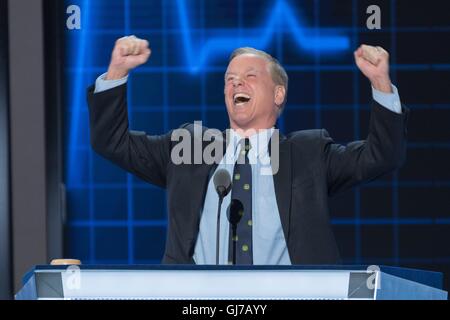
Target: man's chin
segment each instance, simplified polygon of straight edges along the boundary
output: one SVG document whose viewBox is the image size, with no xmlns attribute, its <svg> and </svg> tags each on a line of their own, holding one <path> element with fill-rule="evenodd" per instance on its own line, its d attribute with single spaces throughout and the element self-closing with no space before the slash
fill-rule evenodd
<svg viewBox="0 0 450 320">
<path fill-rule="evenodd" d="M 244 115 L 235 115 L 232 119 L 232 124 L 234 124 L 234 127 L 238 128 L 245 129 L 245 130 L 251 128 L 252 123 L 252 119 L 248 116 Z"/>
</svg>

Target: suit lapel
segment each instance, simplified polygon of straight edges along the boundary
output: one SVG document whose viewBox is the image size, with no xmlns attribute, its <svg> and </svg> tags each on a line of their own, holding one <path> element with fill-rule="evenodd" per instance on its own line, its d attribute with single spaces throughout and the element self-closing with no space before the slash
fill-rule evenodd
<svg viewBox="0 0 450 320">
<path fill-rule="evenodd" d="M 279 167 L 278 171 L 274 176 L 274 185 L 278 207 L 281 221 L 286 241 L 288 241 L 289 235 L 291 204 L 292 181 L 291 162 L 291 146 L 286 137 L 280 134 L 279 155 Z M 271 147 L 269 147 L 269 152 L 271 151 Z"/>
</svg>

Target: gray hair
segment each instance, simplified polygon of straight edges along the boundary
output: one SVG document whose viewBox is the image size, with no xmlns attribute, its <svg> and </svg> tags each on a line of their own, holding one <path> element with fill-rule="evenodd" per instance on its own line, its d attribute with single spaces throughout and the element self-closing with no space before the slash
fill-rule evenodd
<svg viewBox="0 0 450 320">
<path fill-rule="evenodd" d="M 286 92 L 284 100 L 280 106 L 278 117 L 282 114 L 284 108 L 287 101 L 288 83 L 288 76 L 285 70 L 278 60 L 267 53 L 261 50 L 249 47 L 240 47 L 242 48 L 235 49 L 230 56 L 229 61 L 230 63 L 235 57 L 246 54 L 251 54 L 263 58 L 269 62 L 269 71 L 271 75 L 272 79 L 276 85 L 280 85 L 284 87 Z"/>
</svg>

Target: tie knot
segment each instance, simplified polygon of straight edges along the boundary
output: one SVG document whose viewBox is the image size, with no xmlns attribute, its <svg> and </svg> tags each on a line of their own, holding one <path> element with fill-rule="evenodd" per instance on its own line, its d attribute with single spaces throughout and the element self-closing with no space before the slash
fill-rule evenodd
<svg viewBox="0 0 450 320">
<path fill-rule="evenodd" d="M 251 148 L 250 140 L 247 138 L 243 139 L 242 139 L 239 141 L 237 151 L 239 152 L 238 157 L 238 163 L 241 164 L 248 163 L 248 155 L 249 151 Z"/>
<path fill-rule="evenodd" d="M 244 138 L 246 139 L 241 139 L 239 143 L 241 146 L 241 152 L 247 156 L 250 149 L 251 149 L 251 145 L 250 140 L 249 138 Z"/>
</svg>

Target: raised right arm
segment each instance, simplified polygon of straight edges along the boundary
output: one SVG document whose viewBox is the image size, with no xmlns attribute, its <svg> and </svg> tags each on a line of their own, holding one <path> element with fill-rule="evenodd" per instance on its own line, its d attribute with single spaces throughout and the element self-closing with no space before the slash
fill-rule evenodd
<svg viewBox="0 0 450 320">
<path fill-rule="evenodd" d="M 158 136 L 150 136 L 142 132 L 130 131 L 129 126 L 127 108 L 127 84 L 125 83 L 97 93 L 94 86 L 88 88 L 88 99 L 90 123 L 91 145 L 96 152 L 124 169 L 149 182 L 162 187 L 166 186 L 167 166 L 170 160 L 170 154 L 171 144 L 170 133 Z M 132 69 L 146 62 L 150 54 L 147 41 L 138 39 L 134 37 L 126 37 L 118 40 L 113 51 L 110 65 L 105 80 L 116 80 L 125 78 Z"/>
</svg>

